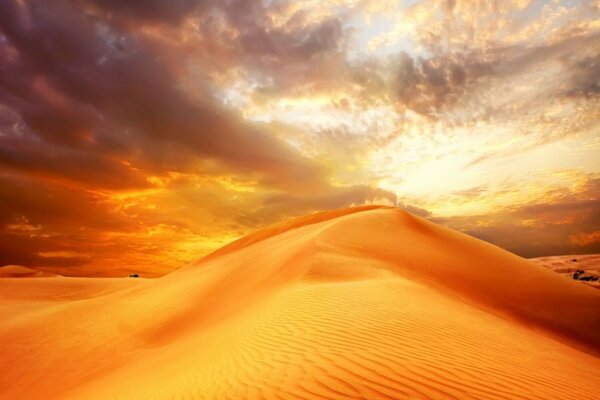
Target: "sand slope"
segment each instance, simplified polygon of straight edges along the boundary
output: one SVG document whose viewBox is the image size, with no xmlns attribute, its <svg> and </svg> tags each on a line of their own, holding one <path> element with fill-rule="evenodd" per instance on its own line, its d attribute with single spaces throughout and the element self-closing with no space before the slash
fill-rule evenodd
<svg viewBox="0 0 600 400">
<path fill-rule="evenodd" d="M 0 280 L 0 324 L 0 398 L 13 399 L 51 398 L 80 399 L 251 399 L 597 399 L 600 379 L 600 291 L 572 281 L 493 246 L 436 225 L 396 209 L 366 208 L 320 214 L 265 229 L 169 276 L 154 280 L 118 279 L 84 279 L 78 286 L 67 278 Z M 56 286 L 43 290 L 32 282 L 68 282 L 60 299 Z M 29 293 L 26 286 L 9 289 L 14 282 L 31 282 Z"/>
</svg>

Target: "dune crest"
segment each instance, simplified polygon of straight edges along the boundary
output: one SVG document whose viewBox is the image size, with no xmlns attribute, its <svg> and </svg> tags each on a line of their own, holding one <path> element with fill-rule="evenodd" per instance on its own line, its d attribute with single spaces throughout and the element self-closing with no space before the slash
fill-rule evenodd
<svg viewBox="0 0 600 400">
<path fill-rule="evenodd" d="M 600 382 L 600 291 L 569 280 L 489 244 L 436 225 L 398 209 L 369 207 L 314 215 L 261 230 L 167 276 L 142 283 L 134 279 L 116 280 L 105 288 L 90 289 L 90 296 L 56 302 L 55 291 L 30 299 L 0 300 L 0 343 L 4 344 L 0 360 L 5 372 L 0 375 L 0 398 L 29 399 L 43 392 L 44 398 L 103 399 L 167 398 L 246 399 L 594 399 Z"/>
<path fill-rule="evenodd" d="M 58 275 L 18 265 L 7 265 L 0 268 L 0 278 L 22 278 L 45 277 L 54 277 Z"/>
<path fill-rule="evenodd" d="M 280 222 L 258 230 L 228 244 L 218 249 L 204 257 L 203 260 L 211 259 L 243 248 L 276 235 L 298 228 L 322 222 L 363 211 L 385 208 L 384 206 L 372 205 L 334 210 L 321 212 Z"/>
</svg>

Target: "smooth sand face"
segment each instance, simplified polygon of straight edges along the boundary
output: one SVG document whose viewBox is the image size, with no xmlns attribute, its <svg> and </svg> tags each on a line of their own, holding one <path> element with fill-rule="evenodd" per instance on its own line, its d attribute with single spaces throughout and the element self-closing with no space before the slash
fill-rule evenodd
<svg viewBox="0 0 600 400">
<path fill-rule="evenodd" d="M 440 227 L 396 209 L 381 208 L 315 216 L 264 230 L 203 260 L 160 279 L 0 279 L 0 368 L 0 398 L 13 399 L 180 399 L 261 399 L 597 399 L 600 379 L 600 291 L 568 279 L 476 239 Z"/>
</svg>

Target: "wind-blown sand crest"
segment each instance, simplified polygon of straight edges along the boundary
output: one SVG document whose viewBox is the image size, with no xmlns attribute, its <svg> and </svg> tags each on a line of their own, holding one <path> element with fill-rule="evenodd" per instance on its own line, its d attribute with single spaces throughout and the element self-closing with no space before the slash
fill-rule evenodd
<svg viewBox="0 0 600 400">
<path fill-rule="evenodd" d="M 364 207 L 318 214 L 269 227 L 225 247 L 204 259 L 160 279 L 84 279 L 70 278 L 0 279 L 0 368 L 0 399 L 261 399 L 598 399 L 600 372 L 600 291 L 570 280 L 487 243 L 436 225 L 395 208 Z"/>
</svg>

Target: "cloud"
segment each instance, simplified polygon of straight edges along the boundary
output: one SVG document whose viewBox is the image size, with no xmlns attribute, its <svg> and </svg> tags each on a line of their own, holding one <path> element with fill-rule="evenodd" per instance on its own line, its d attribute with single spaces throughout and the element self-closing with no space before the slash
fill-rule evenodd
<svg viewBox="0 0 600 400">
<path fill-rule="evenodd" d="M 91 0 L 94 4 L 103 9 L 125 17 L 154 22 L 162 22 L 175 23 L 179 22 L 200 5 L 208 2 L 197 0 L 173 0 L 166 2 L 159 0 L 134 0 L 125 2 L 117 0 Z"/>
<path fill-rule="evenodd" d="M 395 74 L 392 87 L 394 96 L 401 106 L 425 116 L 442 118 L 444 114 L 455 111 L 457 107 L 464 107 L 472 98 L 493 85 L 494 81 L 511 79 L 525 74 L 548 63 L 553 63 L 564 71 L 564 83 L 548 88 L 543 94 L 552 97 L 590 97 L 598 94 L 597 82 L 600 75 L 597 56 L 579 56 L 575 54 L 576 49 L 584 54 L 592 50 L 600 37 L 600 33 L 590 33 L 562 38 L 555 43 L 535 46 L 507 46 L 501 45 L 487 52 L 483 52 L 479 49 L 456 52 L 451 50 L 428 57 L 412 57 L 403 51 L 393 60 L 392 67 Z M 495 113 L 502 110 L 487 110 Z"/>
<path fill-rule="evenodd" d="M 27 129 L 26 135 L 62 148 L 49 160 L 37 159 L 41 167 L 62 163 L 78 166 L 85 157 L 100 158 L 99 163 L 110 164 L 114 159 L 133 160 L 137 167 L 151 169 L 157 166 L 164 170 L 189 168 L 196 158 L 212 159 L 238 172 L 258 176 L 268 184 L 285 187 L 294 186 L 298 187 L 325 184 L 318 166 L 280 140 L 224 110 L 212 99 L 193 100 L 176 87 L 178 75 L 162 61 L 150 43 L 112 27 L 105 27 L 81 17 L 83 12 L 68 2 L 32 5 L 4 2 L 2 12 L 2 31 L 18 54 L 18 63 L 4 66 L 1 101 L 20 114 Z M 12 158 L 6 156 L 19 150 L 6 139 L 1 144 L 4 150 L 3 163 L 19 168 L 18 155 Z M 122 46 L 115 48 L 112 37 L 117 37 Z M 30 86 L 31 81 L 40 82 L 38 91 Z"/>
<path fill-rule="evenodd" d="M 510 204 L 497 209 L 478 209 L 492 196 L 504 196 L 493 181 L 510 178 L 499 172 L 504 162 L 520 165 L 542 147 L 570 137 L 574 152 L 563 152 L 558 164 L 577 158 L 581 171 L 595 171 L 589 156 L 595 147 L 592 136 L 598 123 L 598 48 L 597 7 L 521 1 L 485 2 L 426 0 L 403 5 L 380 2 L 310 2 L 243 0 L 177 0 L 171 1 L 59 0 L 54 2 L 5 0 L 0 5 L 0 261 L 91 274 L 103 264 L 107 273 L 124 274 L 128 268 L 151 268 L 156 275 L 175 268 L 252 229 L 277 220 L 319 210 L 374 202 L 396 204 L 427 218 L 440 218 L 428 210 L 432 192 L 448 191 L 449 207 L 462 202 L 481 215 L 456 215 L 440 221 L 526 254 L 596 246 L 593 195 L 533 201 L 514 191 Z M 529 241 L 519 244 L 514 237 L 525 232 Z"/>
<path fill-rule="evenodd" d="M 561 189 L 561 194 L 553 199 L 549 193 L 537 201 L 527 204 L 503 207 L 494 212 L 482 215 L 441 217 L 432 217 L 434 221 L 464 232 L 497 245 L 524 257 L 535 257 L 548 255 L 600 253 L 600 240 L 598 240 L 597 230 L 600 225 L 600 178 L 590 178 L 575 193 Z"/>
<path fill-rule="evenodd" d="M 94 246 L 93 242 L 86 242 L 86 236 L 91 239 L 98 235 L 92 232 L 119 231 L 127 232 L 132 230 L 132 225 L 113 211 L 102 195 L 66 185 L 57 185 L 39 178 L 6 175 L 2 174 L 0 178 L 0 265 L 15 264 L 34 266 L 78 266 L 90 261 L 92 254 L 81 254 L 82 247 L 88 250 Z M 41 256 L 40 253 L 71 251 L 75 256 Z"/>
<path fill-rule="evenodd" d="M 0 5 L 0 163 L 5 172 L 0 177 L 2 263 L 65 267 L 110 260 L 112 253 L 131 252 L 125 258 L 137 266 L 144 263 L 141 253 L 170 254 L 199 233 L 196 224 L 181 217 L 184 211 L 205 220 L 222 215 L 221 225 L 212 223 L 213 233 L 200 232 L 208 238 L 231 237 L 254 227 L 249 220 L 241 224 L 237 216 L 244 207 L 275 207 L 277 195 L 296 199 L 288 208 L 281 204 L 277 215 L 286 216 L 311 207 L 344 206 L 370 198 L 378 190 L 365 186 L 360 189 L 333 186 L 329 181 L 328 169 L 279 138 L 263 125 L 246 122 L 239 114 L 222 106 L 216 93 L 207 85 L 193 93 L 180 86 L 188 78 L 185 63 L 194 61 L 185 42 L 165 47 L 165 35 L 185 35 L 186 20 L 223 22 L 235 36 L 213 36 L 219 32 L 203 31 L 200 47 L 210 41 L 232 49 L 229 67 L 242 60 L 249 70 L 269 71 L 294 62 L 306 68 L 306 60 L 339 50 L 342 31 L 338 19 L 311 20 L 300 14 L 284 25 L 274 28 L 270 23 L 269 10 L 260 2 L 200 2 L 194 1 L 154 2 L 95 1 L 24 2 L 7 0 Z M 245 194 L 241 201 L 224 202 L 223 197 L 240 195 L 236 188 L 205 183 L 202 179 L 218 179 L 230 175 L 243 182 L 251 182 L 256 195 Z M 209 81 L 215 66 L 196 72 L 195 79 Z M 154 245 L 156 235 L 163 236 L 164 251 Z M 178 193 L 196 200 L 193 204 L 177 198 Z M 161 208 L 152 209 L 139 202 L 136 197 Z M 320 199 L 310 199 L 306 192 L 319 193 Z M 205 178 L 172 179 L 176 175 Z M 175 239 L 165 241 L 165 235 Z"/>
<path fill-rule="evenodd" d="M 263 209 L 258 213 L 261 215 L 267 215 L 271 218 L 273 222 L 279 219 L 286 214 L 302 215 L 321 210 L 333 209 L 345 207 L 352 205 L 362 205 L 371 203 L 396 205 L 397 200 L 396 195 L 391 192 L 381 189 L 365 185 L 356 185 L 347 187 L 339 187 L 329 191 L 309 194 L 295 195 L 287 193 L 273 195 L 266 198 L 263 204 Z"/>
<path fill-rule="evenodd" d="M 595 247 L 599 247 L 598 243 L 600 242 L 600 231 L 592 231 L 594 232 L 574 234 L 569 236 L 570 242 L 577 246 L 582 247 L 591 247 L 595 244 Z"/>
<path fill-rule="evenodd" d="M 413 205 L 402 202 L 399 202 L 396 206 L 408 212 L 421 217 L 424 218 L 432 218 L 433 216 L 431 212 L 423 208 Z"/>
<path fill-rule="evenodd" d="M 586 57 L 574 63 L 571 69 L 572 73 L 572 78 L 569 86 L 565 88 L 565 92 L 568 96 L 577 97 L 590 97 L 600 95 L 600 55 L 597 54 L 593 56 Z M 595 39 L 600 40 L 600 36 Z"/>
<path fill-rule="evenodd" d="M 439 57 L 415 60 L 406 53 L 401 52 L 393 68 L 396 72 L 394 89 L 397 100 L 405 107 L 422 115 L 432 116 L 453 106 L 459 98 L 465 94 L 467 87 L 483 75 L 490 73 L 491 67 L 488 63 L 478 60 L 474 57 L 466 57 L 461 59 L 457 57 Z"/>
<path fill-rule="evenodd" d="M 510 82 L 503 90 L 513 91 L 520 82 L 511 82 L 534 71 L 549 75 L 546 79 L 557 80 L 554 84 L 538 85 L 536 102 L 542 104 L 553 98 L 596 96 L 598 72 L 597 61 L 599 32 L 594 21 L 599 11 L 590 7 L 570 7 L 558 2 L 536 7 L 534 3 L 514 1 L 480 3 L 475 7 L 469 1 L 422 0 L 394 15 L 396 19 L 391 30 L 382 32 L 374 41 L 387 43 L 385 67 L 367 72 L 379 76 L 372 79 L 386 82 L 380 94 L 397 102 L 400 111 L 407 110 L 435 119 L 456 119 L 456 114 L 468 114 L 470 120 L 481 118 L 483 113 L 505 117 L 502 109 L 512 104 L 496 104 L 482 96 L 505 95 L 495 92 L 501 82 Z M 490 109 L 476 107 L 477 103 Z M 515 110 L 509 109 L 508 116 Z"/>
</svg>

